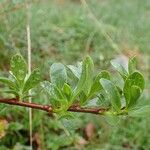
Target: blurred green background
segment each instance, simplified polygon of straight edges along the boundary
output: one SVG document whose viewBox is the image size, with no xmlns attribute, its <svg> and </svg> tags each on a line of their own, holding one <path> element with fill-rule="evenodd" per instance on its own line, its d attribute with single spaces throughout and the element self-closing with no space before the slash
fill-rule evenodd
<svg viewBox="0 0 150 150">
<path fill-rule="evenodd" d="M 32 45 L 32 67 L 38 67 L 42 69 L 43 79 L 49 79 L 49 65 L 55 62 L 62 62 L 66 64 L 73 64 L 81 59 L 88 54 L 94 59 L 97 71 L 101 69 L 111 69 L 110 64 L 110 59 L 119 59 L 122 63 L 129 57 L 136 55 L 139 63 L 139 68 L 145 76 L 146 84 L 145 90 L 143 96 L 140 100 L 144 104 L 150 104 L 150 44 L 150 0 L 87 0 L 88 8 L 79 0 L 34 0 L 28 1 L 31 7 L 29 11 L 26 9 L 26 0 L 0 0 L 0 75 L 6 74 L 9 69 L 9 60 L 12 55 L 19 52 L 27 59 L 27 38 L 26 34 L 27 14 L 29 12 L 30 14 L 31 39 Z M 35 150 L 101 150 L 146 150 L 150 149 L 150 118 L 124 118 L 115 126 L 110 125 L 104 118 L 97 116 L 82 114 L 77 114 L 77 119 L 62 122 L 46 115 L 45 113 L 33 110 L 33 145 Z M 8 106 L 0 104 L 0 150 L 24 150 L 29 149 L 29 138 L 28 109 Z M 44 100 L 40 89 L 36 89 L 40 94 L 32 100 L 38 103 L 47 103 L 46 98 Z M 116 81 L 118 80 L 118 74 L 113 73 Z M 0 96 L 8 96 L 0 90 Z"/>
</svg>

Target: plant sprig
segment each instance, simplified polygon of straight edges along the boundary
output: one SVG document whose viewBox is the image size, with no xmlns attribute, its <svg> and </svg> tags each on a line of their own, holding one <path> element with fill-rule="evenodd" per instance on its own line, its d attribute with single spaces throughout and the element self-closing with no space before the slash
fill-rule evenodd
<svg viewBox="0 0 150 150">
<path fill-rule="evenodd" d="M 56 113 L 64 117 L 70 115 L 68 111 L 71 108 L 77 109 L 82 108 L 87 108 L 88 104 L 96 99 L 98 100 L 100 96 L 103 102 L 107 100 L 109 102 L 109 106 L 106 107 L 103 115 L 108 116 L 128 115 L 129 114 L 135 116 L 134 114 L 139 114 L 141 111 L 143 114 L 142 108 L 137 108 L 137 102 L 141 95 L 144 89 L 144 78 L 142 74 L 137 70 L 136 66 L 137 66 L 135 57 L 129 59 L 128 70 L 121 65 L 113 61 L 111 63 L 121 76 L 124 82 L 124 85 L 122 89 L 115 84 L 111 79 L 111 74 L 107 71 L 104 70 L 95 75 L 94 72 L 94 64 L 92 58 L 88 56 L 80 63 L 76 66 L 70 65 L 66 66 L 60 63 L 55 63 L 50 66 L 50 81 L 41 81 L 41 74 L 39 69 L 34 69 L 29 77 L 27 71 L 27 67 L 26 63 L 24 59 L 20 54 L 17 54 L 12 57 L 10 64 L 10 77 L 0 77 L 0 81 L 8 86 L 10 90 L 6 92 L 14 94 L 19 100 L 23 100 L 25 97 L 29 96 L 28 93 L 29 90 L 36 87 L 40 83 L 46 94 L 54 113 Z M 121 100 L 125 99 L 126 104 L 124 106 Z M 145 110 L 148 110 L 147 105 Z M 97 104 L 97 109 L 99 106 Z"/>
<path fill-rule="evenodd" d="M 28 91 L 33 88 L 38 84 L 40 83 L 41 79 L 41 77 L 40 70 L 38 69 L 33 70 L 30 76 L 28 74 L 27 69 L 27 65 L 24 59 L 20 54 L 16 54 L 11 58 L 10 65 L 10 76 L 8 78 L 4 77 L 0 77 L 0 82 L 2 82 L 7 85 L 10 89 L 9 91 L 5 91 L 14 94 L 17 98 L 18 96 L 18 100 L 21 99 L 23 99 L 28 96 Z"/>
</svg>

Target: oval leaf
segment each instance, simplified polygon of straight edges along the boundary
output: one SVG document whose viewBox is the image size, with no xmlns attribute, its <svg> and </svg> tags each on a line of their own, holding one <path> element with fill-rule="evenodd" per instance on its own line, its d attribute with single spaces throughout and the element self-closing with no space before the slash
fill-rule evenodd
<svg viewBox="0 0 150 150">
<path fill-rule="evenodd" d="M 116 111 L 119 111 L 121 109 L 121 105 L 120 96 L 118 91 L 115 85 L 110 81 L 106 79 L 102 78 L 101 80 L 100 78 L 100 83 L 107 94 L 110 100 L 113 107 Z"/>
<path fill-rule="evenodd" d="M 41 79 L 41 75 L 39 69 L 37 69 L 33 70 L 33 71 L 25 83 L 23 90 L 23 92 L 26 92 L 33 88 L 38 84 L 40 83 Z"/>
<path fill-rule="evenodd" d="M 126 104 L 127 108 L 130 102 L 131 100 L 132 102 L 132 97 L 133 95 L 132 96 L 133 90 L 135 93 L 135 88 L 134 90 L 130 88 L 133 88 L 133 86 L 139 87 L 141 90 L 140 94 L 143 90 L 144 88 L 144 79 L 141 73 L 137 72 L 135 72 L 130 75 L 129 76 L 126 80 L 124 85 L 123 92 L 126 100 Z M 136 97 L 135 95 L 134 97 Z M 137 94 L 137 91 L 136 92 Z"/>
<path fill-rule="evenodd" d="M 83 63 L 79 62 L 78 61 L 77 66 L 69 65 L 67 66 L 71 71 L 74 75 L 75 77 L 79 79 L 81 75 L 82 69 L 82 64 Z"/>
<path fill-rule="evenodd" d="M 10 79 L 4 77 L 0 77 L 0 82 L 1 82 L 8 85 L 9 87 L 14 89 L 15 87 L 14 81 L 13 83 Z"/>
<path fill-rule="evenodd" d="M 138 86 L 134 86 L 134 84 L 131 88 L 131 96 L 130 103 L 129 101 L 128 107 L 131 107 L 135 105 L 137 101 L 141 94 L 141 90 Z"/>
<path fill-rule="evenodd" d="M 23 81 L 25 79 L 27 72 L 27 67 L 26 63 L 24 59 L 21 55 L 17 54 L 14 56 L 13 56 L 10 63 L 11 71 L 15 77 L 16 77 L 18 81 Z"/>
<path fill-rule="evenodd" d="M 55 85 L 60 89 L 62 88 L 65 82 L 67 82 L 67 74 L 66 69 L 64 65 L 60 63 L 55 63 L 51 65 L 50 70 L 50 74 L 51 82 Z"/>
<path fill-rule="evenodd" d="M 85 60 L 86 68 L 86 79 L 84 84 L 83 91 L 84 92 L 86 96 L 88 96 L 91 90 L 91 89 L 93 82 L 94 67 L 94 64 L 92 58 L 89 56 L 87 56 Z"/>
<path fill-rule="evenodd" d="M 72 93 L 71 87 L 66 83 L 65 83 L 63 87 L 63 91 L 64 95 L 68 98 L 66 99 L 70 98 L 70 97 Z"/>
<path fill-rule="evenodd" d="M 87 95 L 88 95 L 91 89 L 93 77 L 92 74 L 93 76 L 94 65 L 92 60 L 89 56 L 87 57 L 86 57 L 82 64 L 82 72 L 80 78 L 76 87 L 74 91 L 74 98 L 82 91 Z"/>
<path fill-rule="evenodd" d="M 117 70 L 124 80 L 127 78 L 128 74 L 127 70 L 121 65 L 114 61 L 111 61 L 112 66 Z"/>
<path fill-rule="evenodd" d="M 52 98 L 57 99 L 63 99 L 64 98 L 62 92 L 56 87 L 57 86 L 53 84 L 48 81 L 45 81 L 41 83 L 42 86 L 46 92 L 47 92 L 50 99 Z"/>
<path fill-rule="evenodd" d="M 136 57 L 133 57 L 129 59 L 128 68 L 129 74 L 130 74 L 136 71 L 137 63 Z"/>
<path fill-rule="evenodd" d="M 95 77 L 90 93 L 90 95 L 92 95 L 96 92 L 99 92 L 102 88 L 102 86 L 99 81 L 100 81 L 101 78 L 104 78 L 110 80 L 110 75 L 108 71 L 102 70 L 104 71 L 102 71 Z"/>
</svg>

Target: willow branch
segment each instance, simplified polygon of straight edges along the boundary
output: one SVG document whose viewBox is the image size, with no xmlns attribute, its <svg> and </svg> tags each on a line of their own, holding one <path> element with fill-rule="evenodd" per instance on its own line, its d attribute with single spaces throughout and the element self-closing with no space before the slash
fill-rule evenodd
<svg viewBox="0 0 150 150">
<path fill-rule="evenodd" d="M 18 101 L 18 99 L 13 98 L 15 99 L 0 98 L 0 103 L 2 103 L 6 104 L 19 106 L 31 108 L 40 110 L 50 113 L 54 113 L 53 109 L 51 105 L 44 105 L 31 102 L 30 104 L 30 102 L 20 101 L 22 100 Z M 109 109 L 103 108 L 83 108 L 77 105 L 72 105 L 68 110 L 68 111 L 73 112 L 89 113 L 94 114 L 99 114 L 101 115 Z"/>
</svg>

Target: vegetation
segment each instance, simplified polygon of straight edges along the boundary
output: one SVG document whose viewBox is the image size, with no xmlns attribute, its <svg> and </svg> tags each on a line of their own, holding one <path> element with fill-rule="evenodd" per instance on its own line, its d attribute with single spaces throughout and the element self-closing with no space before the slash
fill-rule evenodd
<svg viewBox="0 0 150 150">
<path fill-rule="evenodd" d="M 29 76 L 27 73 L 27 66 L 25 61 L 21 55 L 17 54 L 18 55 L 13 56 L 10 63 L 11 69 L 10 74 L 10 78 L 0 77 L 0 81 L 9 86 L 10 90 L 6 91 L 7 93 L 11 93 L 15 95 L 15 98 L 11 99 L 5 99 L 0 101 L 0 102 L 17 105 L 27 106 L 27 103 L 19 102 L 32 95 L 29 95 L 29 90 L 33 88 L 41 82 L 41 84 L 47 95 L 51 105 L 41 109 L 51 112 L 58 113 L 61 117 L 65 117 L 71 115 L 66 111 L 85 112 L 112 116 L 119 115 L 140 115 L 149 111 L 149 109 L 146 105 L 144 108 L 135 108 L 138 110 L 131 111 L 136 105 L 138 99 L 141 95 L 144 88 L 144 79 L 141 73 L 136 70 L 136 63 L 135 57 L 129 60 L 128 69 L 127 71 L 122 65 L 112 62 L 112 63 L 119 72 L 124 80 L 124 85 L 122 90 L 120 87 L 113 84 L 110 79 L 111 78 L 109 72 L 105 71 L 101 71 L 98 75 L 94 76 L 94 67 L 93 60 L 89 56 L 85 58 L 83 62 L 79 63 L 77 67 L 69 65 L 65 67 L 62 63 L 55 63 L 51 65 L 50 70 L 50 77 L 51 81 L 41 81 L 40 76 L 40 71 L 36 68 Z M 83 109 L 79 107 L 88 105 L 88 101 L 96 101 L 96 104 L 102 102 L 103 109 L 97 108 L 99 109 Z M 39 109 L 39 106 L 32 104 L 29 101 L 28 106 Z M 121 100 L 121 95 L 123 100 L 125 99 L 125 105 Z M 103 102 L 108 104 L 104 107 Z M 107 95 L 104 94 L 104 90 Z M 108 98 L 109 102 L 106 102 Z"/>
<path fill-rule="evenodd" d="M 33 149 L 82 149 L 105 149 L 138 149 L 145 150 L 150 149 L 149 124 L 149 85 L 150 81 L 149 68 L 149 20 L 148 16 L 150 2 L 147 0 L 141 1 L 117 0 L 107 1 L 98 0 L 94 1 L 87 1 L 90 9 L 100 24 L 98 24 L 90 17 L 88 9 L 78 1 L 51 1 L 46 0 L 42 1 L 31 1 L 31 9 L 30 7 L 31 19 L 32 63 L 32 67 L 39 69 L 34 69 L 30 77 L 28 74 L 25 58 L 27 58 L 26 51 L 27 47 L 26 36 L 26 4 L 24 0 L 20 1 L 2 1 L 0 3 L 0 83 L 0 149 L 4 150 L 11 149 L 29 149 L 29 128 L 28 109 L 24 107 L 15 106 L 16 105 L 31 107 L 46 111 L 33 110 Z M 128 69 L 123 60 L 124 56 L 131 58 L 128 64 Z M 33 105 L 28 103 L 28 98 L 32 96 L 33 101 Z M 109 35 L 112 41 L 111 43 L 105 34 Z M 137 71 L 137 67 L 144 74 L 142 75 Z M 32 95 L 27 94 L 30 89 L 32 89 Z M 139 62 L 136 67 L 136 62 L 135 55 Z M 11 57 L 12 57 L 10 65 L 8 63 Z M 10 104 L 14 106 L 6 105 L 5 103 Z M 79 61 L 84 58 L 82 63 Z M 121 62 L 117 63 L 119 58 Z M 20 53 L 12 56 L 15 53 Z M 101 115 L 94 115 L 95 113 Z"/>
</svg>

